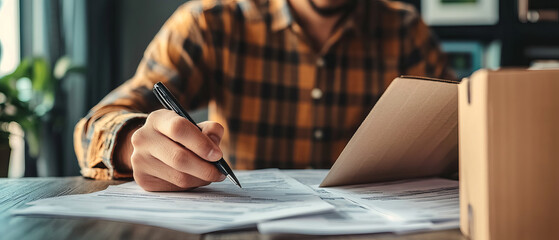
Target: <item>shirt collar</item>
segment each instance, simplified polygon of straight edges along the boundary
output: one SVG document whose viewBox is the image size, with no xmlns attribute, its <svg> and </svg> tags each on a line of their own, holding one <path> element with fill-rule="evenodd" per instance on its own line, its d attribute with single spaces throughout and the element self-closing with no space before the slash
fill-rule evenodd
<svg viewBox="0 0 559 240">
<path fill-rule="evenodd" d="M 245 18 L 249 21 L 263 21 L 267 22 L 270 26 L 272 31 L 278 31 L 286 28 L 291 25 L 293 21 L 293 17 L 290 11 L 290 7 L 286 0 L 239 0 L 238 5 L 242 12 Z"/>
<path fill-rule="evenodd" d="M 240 0 L 239 5 L 246 19 L 251 20 L 261 20 L 269 22 L 272 31 L 279 31 L 288 28 L 294 22 L 294 18 L 287 0 Z M 351 14 L 341 23 L 341 27 L 348 31 L 353 31 L 358 33 L 363 23 L 365 12 L 364 5 L 366 5 L 364 2 L 369 0 L 357 0 L 357 5 Z"/>
</svg>

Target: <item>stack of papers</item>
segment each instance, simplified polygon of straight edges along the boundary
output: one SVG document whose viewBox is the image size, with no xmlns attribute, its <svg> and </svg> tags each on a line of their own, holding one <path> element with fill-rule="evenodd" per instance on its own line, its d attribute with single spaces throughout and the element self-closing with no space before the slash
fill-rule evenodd
<svg viewBox="0 0 559 240">
<path fill-rule="evenodd" d="M 88 217 L 132 222 L 158 226 L 193 233 L 204 233 L 222 230 L 244 228 L 257 226 L 260 233 L 287 233 L 320 235 L 343 234 L 357 234 L 383 232 L 406 232 L 453 228 L 457 228 L 459 224 L 458 182 L 444 179 L 424 179 L 320 189 L 318 185 L 327 173 L 327 170 L 296 170 L 282 171 L 273 170 L 240 171 L 235 172 L 245 188 L 241 189 L 228 182 L 216 183 L 187 192 L 162 193 L 145 191 L 134 182 L 109 187 L 105 190 L 89 194 L 71 195 L 44 199 L 28 203 L 29 207 L 12 211 L 16 215 L 67 216 L 78 217 Z"/>
<path fill-rule="evenodd" d="M 376 184 L 367 184 L 341 187 L 325 188 L 319 188 L 318 185 L 328 173 L 328 170 L 284 170 L 283 173 L 310 187 L 322 199 L 335 207 L 334 211 L 329 213 L 278 220 L 258 224 L 258 228 L 261 233 L 287 233 L 317 235 L 356 234 L 376 233 L 385 232 L 404 233 L 420 231 L 453 229 L 459 227 L 459 209 L 458 182 L 444 179 L 424 179 L 399 181 Z M 430 218 L 426 217 L 406 219 L 408 215 L 417 214 L 422 217 L 421 213 L 437 215 L 437 217 Z M 427 209 L 421 203 L 427 203 L 431 206 L 439 207 Z M 453 188 L 452 194 L 440 188 Z"/>
</svg>

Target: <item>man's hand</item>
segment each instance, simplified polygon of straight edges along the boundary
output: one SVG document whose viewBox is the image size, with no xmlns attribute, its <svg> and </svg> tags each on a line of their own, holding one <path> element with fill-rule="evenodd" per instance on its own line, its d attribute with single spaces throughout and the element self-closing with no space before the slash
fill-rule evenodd
<svg viewBox="0 0 559 240">
<path fill-rule="evenodd" d="M 159 110 L 149 114 L 144 125 L 135 130 L 131 130 L 125 140 L 129 147 L 122 147 L 119 151 L 119 163 L 132 168 L 135 181 L 144 189 L 148 191 L 180 191 L 210 184 L 212 182 L 221 181 L 226 178 L 212 163 L 222 158 L 222 153 L 218 145 L 224 133 L 224 128 L 217 122 L 205 122 L 198 124 L 202 131 L 186 119 L 169 110 Z M 129 162 L 125 161 L 128 155 Z"/>
</svg>

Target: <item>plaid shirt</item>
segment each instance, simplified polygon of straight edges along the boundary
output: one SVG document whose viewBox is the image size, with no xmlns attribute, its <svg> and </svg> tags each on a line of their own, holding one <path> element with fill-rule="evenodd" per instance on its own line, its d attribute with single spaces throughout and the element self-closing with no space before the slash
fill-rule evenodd
<svg viewBox="0 0 559 240">
<path fill-rule="evenodd" d="M 206 0 L 189 2 L 180 7 L 164 25 L 147 49 L 134 77 L 112 92 L 97 105 L 77 125 L 75 131 L 75 149 L 83 176 L 100 179 L 130 177 L 132 174 L 115 171 L 112 161 L 113 151 L 119 130 L 128 122 L 134 119 L 141 121 L 148 113 L 161 107 L 151 90 L 155 82 L 162 81 L 188 110 L 208 106 L 210 119 L 220 123 L 227 129 L 221 145 L 226 160 L 237 169 L 273 168 L 329 168 L 390 82 L 399 75 L 410 75 L 453 78 L 445 63 L 445 59 L 430 31 L 413 8 L 402 3 L 383 0 L 358 0 L 357 7 L 340 24 L 321 50 L 316 50 L 294 17 L 286 0 Z"/>
</svg>

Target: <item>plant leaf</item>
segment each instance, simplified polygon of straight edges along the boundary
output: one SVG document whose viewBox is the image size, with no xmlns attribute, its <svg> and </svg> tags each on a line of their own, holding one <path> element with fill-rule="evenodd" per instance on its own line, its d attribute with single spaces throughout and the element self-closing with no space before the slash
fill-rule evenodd
<svg viewBox="0 0 559 240">
<path fill-rule="evenodd" d="M 43 91 L 50 90 L 51 88 L 51 73 L 49 69 L 49 65 L 45 59 L 43 58 L 35 58 L 33 62 L 33 72 L 31 80 L 32 80 L 32 86 L 33 90 L 38 91 Z"/>
</svg>

